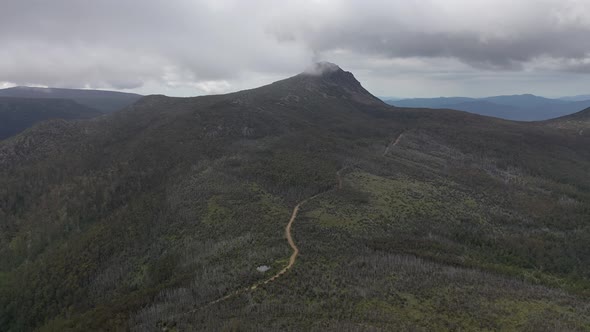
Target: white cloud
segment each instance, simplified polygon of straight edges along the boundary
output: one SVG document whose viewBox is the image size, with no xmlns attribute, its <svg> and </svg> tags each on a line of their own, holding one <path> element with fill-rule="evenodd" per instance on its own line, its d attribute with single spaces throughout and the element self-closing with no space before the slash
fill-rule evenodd
<svg viewBox="0 0 590 332">
<path fill-rule="evenodd" d="M 580 82 L 580 78 L 573 79 L 576 73 L 587 71 L 590 54 L 590 3 L 586 0 L 366 0 L 287 0 L 279 2 L 268 0 L 239 1 L 235 0 L 126 0 L 81 1 L 77 0 L 4 0 L 0 14 L 0 80 L 14 84 L 32 84 L 53 86 L 128 89 L 141 92 L 165 92 L 171 94 L 217 93 L 245 88 L 302 71 L 314 60 L 329 60 L 354 73 L 377 94 L 399 91 L 406 95 L 416 95 L 425 90 L 456 91 L 466 94 L 480 94 L 514 86 L 506 83 L 518 76 L 551 80 L 557 89 L 563 89 L 565 80 Z M 542 93 L 548 86 L 533 81 L 530 92 Z M 477 77 L 494 77 L 493 83 L 472 84 Z"/>
</svg>

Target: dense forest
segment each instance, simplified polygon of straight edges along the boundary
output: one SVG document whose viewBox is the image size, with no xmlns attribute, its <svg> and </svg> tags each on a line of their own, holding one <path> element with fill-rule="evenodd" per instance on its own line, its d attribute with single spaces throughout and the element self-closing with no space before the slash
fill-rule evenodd
<svg viewBox="0 0 590 332">
<path fill-rule="evenodd" d="M 53 119 L 62 119 L 66 120 L 81 119 L 87 119 L 102 115 L 100 111 L 77 103 L 71 100 L 63 99 L 35 99 L 4 97 L 0 97 L 0 140 L 13 136 L 40 122 Z"/>
</svg>

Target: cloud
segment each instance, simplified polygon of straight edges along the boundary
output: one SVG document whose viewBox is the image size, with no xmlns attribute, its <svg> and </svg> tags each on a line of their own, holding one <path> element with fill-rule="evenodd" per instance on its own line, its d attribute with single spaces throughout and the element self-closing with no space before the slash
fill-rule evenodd
<svg viewBox="0 0 590 332">
<path fill-rule="evenodd" d="M 0 50 L 0 80 L 20 84 L 40 84 L 56 86 L 72 86 L 109 87 L 121 89 L 138 87 L 150 80 L 169 86 L 221 80 L 237 80 L 252 72 L 264 74 L 292 72 L 304 67 L 311 57 L 311 52 L 306 48 L 278 41 L 265 30 L 262 7 L 239 1 L 206 1 L 180 0 L 165 2 L 157 0 L 127 1 L 104 0 L 98 1 L 58 0 L 48 2 L 43 0 L 5 0 L 0 11 L 0 42 L 3 46 Z"/>
<path fill-rule="evenodd" d="M 316 62 L 304 70 L 304 73 L 308 75 L 317 76 L 322 75 L 326 73 L 331 73 L 335 72 L 340 69 L 339 66 L 333 63 L 327 62 Z"/>
<path fill-rule="evenodd" d="M 343 49 L 367 55 L 377 55 L 387 58 L 427 57 L 431 58 L 444 57 L 455 58 L 476 68 L 495 70 L 522 70 L 527 62 L 542 56 L 566 59 L 578 59 L 586 57 L 590 52 L 590 44 L 587 37 L 590 32 L 590 3 L 581 1 L 555 0 L 521 0 L 517 2 L 502 0 L 476 0 L 470 1 L 448 0 L 442 1 L 426 0 L 422 1 L 333 1 L 329 10 L 308 13 L 307 6 L 295 6 L 289 10 L 289 14 L 277 19 L 273 30 L 278 40 L 301 41 L 317 52 L 324 52 L 336 49 Z"/>
<path fill-rule="evenodd" d="M 379 91 L 387 89 L 385 75 L 410 78 L 411 74 L 421 76 L 415 83 L 430 87 L 440 80 L 457 81 L 488 76 L 513 78 L 515 72 L 533 77 L 556 71 L 559 77 L 587 70 L 590 51 L 590 3 L 585 0 L 369 0 L 287 0 L 279 2 L 268 0 L 177 0 L 171 1 L 149 0 L 52 0 L 3 0 L 0 18 L 0 81 L 7 84 L 126 89 L 146 91 L 162 90 L 182 94 L 216 93 L 238 89 L 299 72 L 313 61 L 324 60 L 334 62 L 362 77 Z"/>
</svg>

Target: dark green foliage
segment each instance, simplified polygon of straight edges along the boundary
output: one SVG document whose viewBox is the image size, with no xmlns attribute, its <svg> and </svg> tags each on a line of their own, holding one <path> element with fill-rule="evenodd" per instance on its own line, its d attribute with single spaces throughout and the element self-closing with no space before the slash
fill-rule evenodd
<svg viewBox="0 0 590 332">
<path fill-rule="evenodd" d="M 137 94 L 100 90 L 78 89 L 50 88 L 45 88 L 21 86 L 5 89 L 0 89 L 0 97 L 11 97 L 31 99 L 66 99 L 74 101 L 89 108 L 97 110 L 101 112 L 108 113 L 116 111 L 128 106 L 139 100 L 142 96 Z"/>
<path fill-rule="evenodd" d="M 79 119 L 86 119 L 98 116 L 102 114 L 100 111 L 67 99 L 30 99 L 20 98 L 0 97 L 0 140 L 17 134 L 39 122 L 52 119 L 64 119 L 68 120 Z"/>
</svg>

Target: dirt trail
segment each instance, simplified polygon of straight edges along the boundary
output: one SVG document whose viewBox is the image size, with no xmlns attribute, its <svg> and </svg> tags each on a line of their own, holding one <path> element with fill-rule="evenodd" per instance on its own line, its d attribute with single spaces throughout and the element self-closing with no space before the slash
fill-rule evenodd
<svg viewBox="0 0 590 332">
<path fill-rule="evenodd" d="M 383 156 L 387 155 L 391 148 L 395 147 L 400 141 L 404 134 L 403 131 L 396 139 L 392 140 L 392 141 L 386 148 L 382 155 Z"/>
<path fill-rule="evenodd" d="M 246 288 L 240 289 L 229 294 L 223 297 L 213 301 L 209 303 L 209 305 L 221 302 L 250 290 L 254 290 L 260 286 L 271 282 L 282 276 L 284 274 L 294 265 L 299 254 L 299 250 L 293 239 L 292 234 L 292 226 L 298 214 L 300 207 L 309 200 L 319 196 L 318 194 L 297 204 L 293 210 L 291 217 L 288 223 L 285 228 L 285 235 L 287 239 L 289 245 L 293 251 L 289 259 L 289 263 L 281 270 L 271 277 Z M 326 192 L 320 193 L 322 194 Z"/>
<path fill-rule="evenodd" d="M 302 206 L 306 203 L 320 196 L 337 189 L 342 189 L 343 183 L 341 173 L 346 167 L 336 171 L 337 183 L 335 187 L 315 195 L 300 202 L 293 209 L 290 219 L 285 228 L 285 236 L 287 239 L 289 245 L 293 251 L 289 259 L 289 263 L 273 276 L 263 281 L 261 281 L 251 286 L 233 292 L 223 297 L 209 303 L 209 305 L 221 302 L 228 299 L 248 291 L 257 289 L 259 286 L 267 284 L 274 281 L 289 271 L 294 265 L 299 254 L 299 250 L 292 236 L 292 227 Z M 196 309 L 190 312 L 196 311 Z"/>
<path fill-rule="evenodd" d="M 337 181 L 338 185 L 338 189 L 342 189 L 343 185 L 343 181 L 341 176 L 341 172 L 347 168 L 348 167 L 344 167 L 336 172 Z"/>
<path fill-rule="evenodd" d="M 299 250 L 294 241 L 292 235 L 292 226 L 298 214 L 300 207 L 308 200 L 304 200 L 295 206 L 290 219 L 285 229 L 285 235 L 289 244 L 293 251 L 289 259 L 289 263 L 282 269 L 270 278 L 262 282 L 255 284 L 248 289 L 254 290 L 259 286 L 263 284 L 267 284 L 275 280 L 284 274 L 295 264 L 297 257 L 299 253 Z"/>
<path fill-rule="evenodd" d="M 285 228 L 285 235 L 289 245 L 293 251 L 289 259 L 289 263 L 273 276 L 263 281 L 258 282 L 246 288 L 239 289 L 220 298 L 210 302 L 206 306 L 212 305 L 226 300 L 243 293 L 257 289 L 259 286 L 267 284 L 274 281 L 289 271 L 295 265 L 299 253 L 299 249 L 293 239 L 292 232 L 292 227 L 296 219 L 300 209 L 305 203 L 329 192 L 342 189 L 343 185 L 343 180 L 341 174 L 341 172 L 347 168 L 344 167 L 336 172 L 337 183 L 335 187 L 315 195 L 300 202 L 293 209 L 290 219 Z M 383 153 L 383 157 L 394 147 L 399 143 L 404 134 L 403 132 L 388 145 Z M 203 308 L 201 307 L 179 314 L 183 315 L 195 312 Z"/>
<path fill-rule="evenodd" d="M 292 226 L 295 221 L 301 207 L 303 205 L 309 201 L 314 199 L 329 192 L 342 188 L 343 182 L 341 176 L 341 171 L 345 169 L 343 168 L 336 172 L 337 182 L 336 188 L 332 188 L 311 197 L 302 201 L 295 206 L 292 212 L 291 218 L 285 228 L 285 235 L 289 244 L 293 251 L 290 257 L 288 265 L 287 265 L 273 276 L 266 280 L 249 287 L 250 291 L 256 289 L 258 286 L 270 283 L 280 277 L 293 267 L 299 254 L 299 249 L 293 239 L 292 232 Z"/>
</svg>

